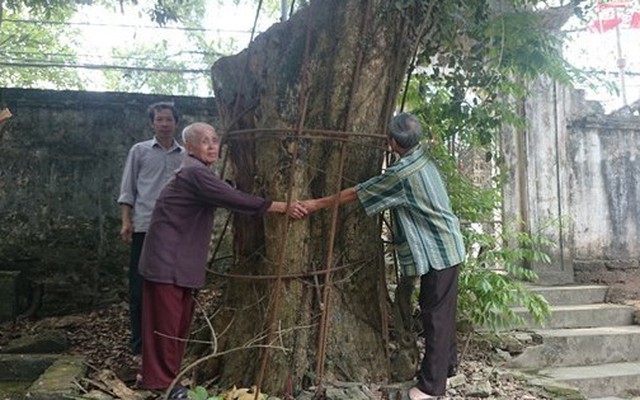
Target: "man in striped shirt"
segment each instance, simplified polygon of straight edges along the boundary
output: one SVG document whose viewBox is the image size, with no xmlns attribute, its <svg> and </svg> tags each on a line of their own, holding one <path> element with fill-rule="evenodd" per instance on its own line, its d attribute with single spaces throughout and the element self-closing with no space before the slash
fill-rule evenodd
<svg viewBox="0 0 640 400">
<path fill-rule="evenodd" d="M 342 204 L 358 200 L 369 217 L 389 208 L 393 217 L 394 244 L 405 276 L 420 276 L 420 305 L 426 346 L 416 386 L 404 394 L 404 399 L 417 400 L 434 398 L 445 394 L 447 377 L 453 374 L 457 365 L 456 324 L 457 288 L 458 268 L 465 258 L 465 250 L 458 219 L 452 212 L 450 201 L 441 177 L 433 161 L 426 153 L 419 141 L 422 135 L 422 126 L 414 115 L 403 113 L 394 117 L 389 125 L 388 141 L 392 150 L 402 157 L 380 175 L 342 191 L 338 195 L 303 201 L 302 204 L 310 213 L 332 205 L 337 201 Z"/>
</svg>

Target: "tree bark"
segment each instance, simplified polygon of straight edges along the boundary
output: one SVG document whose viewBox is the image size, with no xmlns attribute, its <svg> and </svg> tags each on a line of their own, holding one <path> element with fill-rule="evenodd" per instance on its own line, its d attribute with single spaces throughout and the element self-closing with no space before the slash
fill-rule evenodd
<svg viewBox="0 0 640 400">
<path fill-rule="evenodd" d="M 215 94 L 237 186 L 242 190 L 278 200 L 292 200 L 329 195 L 380 173 L 387 126 L 413 50 L 419 27 L 426 19 L 414 5 L 399 8 L 389 0 L 316 0 L 287 21 L 273 26 L 240 54 L 219 60 L 212 68 Z M 219 358 L 223 382 L 229 385 L 260 385 L 265 393 L 280 394 L 289 384 L 298 389 L 332 378 L 353 381 L 383 381 L 389 376 L 389 364 L 386 347 L 388 306 L 380 220 L 367 217 L 357 203 L 336 210 L 326 209 L 302 221 L 290 221 L 284 216 L 270 215 L 260 219 L 236 216 L 234 222 L 235 263 L 231 273 L 241 275 L 299 275 L 293 278 L 251 280 L 230 277 L 224 295 L 224 310 L 216 318 L 219 343 L 219 352 L 245 347 Z M 310 134 L 309 128 L 342 132 L 335 135 Z M 272 128 L 289 130 L 287 135 L 264 132 Z M 323 340 L 323 309 L 326 317 L 327 335 Z M 311 273 L 334 267 L 332 274 Z M 258 130 L 258 133 L 236 133 L 242 130 Z M 334 229 L 332 224 L 333 212 L 338 212 Z M 257 348 L 253 344 L 273 346 Z"/>
</svg>

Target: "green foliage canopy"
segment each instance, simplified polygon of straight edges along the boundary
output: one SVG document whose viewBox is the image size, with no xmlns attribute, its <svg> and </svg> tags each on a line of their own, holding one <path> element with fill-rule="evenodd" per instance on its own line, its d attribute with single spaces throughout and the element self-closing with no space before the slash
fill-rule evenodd
<svg viewBox="0 0 640 400">
<path fill-rule="evenodd" d="M 203 0 L 181 0 L 167 1 L 145 0 L 116 1 L 106 0 L 70 1 L 60 0 L 0 0 L 1 25 L 0 36 L 0 51 L 3 56 L 3 73 L 0 77 L 0 85 L 16 87 L 85 90 L 90 87 L 96 87 L 94 82 L 103 82 L 103 90 L 191 95 L 203 94 L 203 86 L 208 94 L 212 92 L 208 70 L 219 56 L 232 53 L 233 41 L 206 34 L 207 19 L 203 18 L 211 2 Z M 100 54 L 82 44 L 79 26 L 69 22 L 76 12 L 99 9 L 114 15 L 127 14 L 140 15 L 160 27 L 171 28 L 172 31 L 156 29 L 160 33 L 150 41 L 138 40 L 132 35 L 112 49 L 112 55 Z"/>
<path fill-rule="evenodd" d="M 74 89 L 82 89 L 83 85 L 77 73 L 69 70 L 39 67 L 34 60 L 46 60 L 53 63 L 59 62 L 59 55 L 63 55 L 67 61 L 75 61 L 75 52 L 73 36 L 75 31 L 68 26 L 62 24 L 45 27 L 39 24 L 26 24 L 21 26 L 6 21 L 0 25 L 0 51 L 3 61 L 11 61 L 1 67 L 3 72 L 0 76 L 0 86 L 35 87 L 42 86 L 51 88 Z M 52 4 L 62 4 L 58 7 L 54 7 L 48 2 L 29 1 L 24 4 L 9 2 L 4 13 L 4 18 L 21 19 L 27 16 L 49 18 L 60 20 L 67 20 L 72 15 L 72 9 L 67 6 L 64 1 L 53 1 Z"/>
</svg>

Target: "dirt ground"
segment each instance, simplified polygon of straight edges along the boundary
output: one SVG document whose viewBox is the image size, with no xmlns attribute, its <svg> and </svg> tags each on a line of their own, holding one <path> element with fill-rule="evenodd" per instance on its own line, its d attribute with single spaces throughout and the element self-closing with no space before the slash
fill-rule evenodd
<svg viewBox="0 0 640 400">
<path fill-rule="evenodd" d="M 99 388 L 92 384 L 106 370 L 113 372 L 123 383 L 132 389 L 137 371 L 136 362 L 130 353 L 128 347 L 129 334 L 127 304 L 123 302 L 101 310 L 71 316 L 24 320 L 0 324 L 0 346 L 23 335 L 30 335 L 52 329 L 64 329 L 67 333 L 70 343 L 69 353 L 83 355 L 87 360 L 89 367 L 88 379 L 80 383 L 86 392 L 100 390 L 114 398 L 114 393 L 106 388 Z M 466 341 L 466 337 L 460 337 L 460 347 L 461 354 L 456 387 L 449 389 L 447 399 L 476 398 L 507 399 L 549 399 L 539 389 L 530 387 L 524 382 L 511 375 L 499 372 L 499 364 L 494 357 L 495 353 L 488 345 L 481 340 Z M 380 384 L 367 384 L 370 393 L 378 393 L 381 399 Z M 146 392 L 135 392 L 148 399 L 159 397 Z"/>
</svg>

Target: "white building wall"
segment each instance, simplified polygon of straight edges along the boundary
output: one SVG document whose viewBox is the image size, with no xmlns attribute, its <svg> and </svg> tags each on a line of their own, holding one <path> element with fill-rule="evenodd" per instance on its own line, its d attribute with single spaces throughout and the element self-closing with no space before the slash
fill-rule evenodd
<svg viewBox="0 0 640 400">
<path fill-rule="evenodd" d="M 521 230 L 542 235 L 555 243 L 555 247 L 546 249 L 553 259 L 550 264 L 535 263 L 531 267 L 540 275 L 542 283 L 555 284 L 577 281 L 606 283 L 623 281 L 637 271 L 640 254 L 640 186 L 640 117 L 628 113 L 621 115 L 605 115 L 590 103 L 584 101 L 581 92 L 571 90 L 549 80 L 541 79 L 531 86 L 531 90 L 520 110 L 528 122 L 523 132 L 507 127 L 503 133 L 503 149 L 509 177 L 504 190 L 504 224 L 513 226 L 522 220 Z"/>
</svg>

